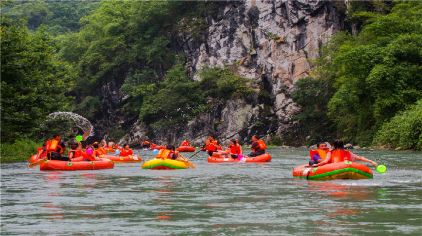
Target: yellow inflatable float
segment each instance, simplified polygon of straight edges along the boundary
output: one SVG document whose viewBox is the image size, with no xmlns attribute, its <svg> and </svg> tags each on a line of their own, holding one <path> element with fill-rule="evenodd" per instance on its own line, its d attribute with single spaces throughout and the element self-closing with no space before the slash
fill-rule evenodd
<svg viewBox="0 0 422 236">
<path fill-rule="evenodd" d="M 186 169 L 190 167 L 188 164 L 188 163 L 182 161 L 169 159 L 151 159 L 153 160 L 146 161 L 142 166 L 143 169 L 163 170 L 180 169 Z"/>
</svg>

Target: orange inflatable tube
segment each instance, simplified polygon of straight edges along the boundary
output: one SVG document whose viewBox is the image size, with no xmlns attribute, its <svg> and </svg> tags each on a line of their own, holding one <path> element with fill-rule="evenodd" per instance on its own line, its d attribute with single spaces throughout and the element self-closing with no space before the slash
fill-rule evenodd
<svg viewBox="0 0 422 236">
<path fill-rule="evenodd" d="M 141 157 L 136 155 L 124 156 L 119 156 L 105 155 L 101 157 L 104 158 L 105 158 L 110 160 L 116 163 L 128 163 L 141 162 L 142 160 L 142 158 Z"/>
<path fill-rule="evenodd" d="M 211 163 L 218 163 L 237 162 L 256 163 L 270 162 L 271 160 L 271 156 L 267 153 L 254 157 L 249 157 L 245 156 L 242 158 L 238 158 L 234 159 L 230 157 L 223 157 L 221 153 L 214 153 L 213 156 L 208 157 L 208 162 Z"/>
<path fill-rule="evenodd" d="M 98 161 L 86 161 L 72 162 L 53 160 L 47 160 L 40 163 L 40 170 L 45 171 L 67 171 L 88 170 L 110 169 L 114 168 L 114 162 L 108 159 L 102 159 Z"/>
<path fill-rule="evenodd" d="M 195 152 L 195 147 L 189 146 L 181 146 L 177 148 L 177 151 L 182 152 Z"/>
</svg>

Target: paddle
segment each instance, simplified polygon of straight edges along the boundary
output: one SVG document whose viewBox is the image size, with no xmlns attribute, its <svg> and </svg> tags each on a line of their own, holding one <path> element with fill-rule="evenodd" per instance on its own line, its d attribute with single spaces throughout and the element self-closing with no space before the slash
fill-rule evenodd
<svg viewBox="0 0 422 236">
<path fill-rule="evenodd" d="M 29 163 L 28 166 L 30 168 L 31 168 L 39 164 L 43 161 L 45 160 L 43 159 L 38 160 L 37 162 L 33 163 Z M 40 156 L 43 151 L 42 148 L 37 154 L 37 158 Z"/>
</svg>

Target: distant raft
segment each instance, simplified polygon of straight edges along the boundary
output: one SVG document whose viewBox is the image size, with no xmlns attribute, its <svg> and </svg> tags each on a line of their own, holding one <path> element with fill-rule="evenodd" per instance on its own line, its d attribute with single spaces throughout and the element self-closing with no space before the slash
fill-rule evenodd
<svg viewBox="0 0 422 236">
<path fill-rule="evenodd" d="M 182 161 L 175 160 L 169 159 L 151 159 L 153 160 L 146 161 L 142 166 L 143 169 L 163 170 L 180 169 L 186 169 L 189 167 L 188 164 Z"/>
<path fill-rule="evenodd" d="M 40 165 L 40 170 L 45 171 L 67 171 L 88 170 L 110 169 L 114 168 L 114 164 L 112 160 L 102 158 L 101 160 L 97 161 L 83 161 L 73 162 L 54 160 L 46 160 L 41 162 Z"/>
<path fill-rule="evenodd" d="M 296 177 L 305 178 L 311 180 L 322 180 L 345 179 L 369 179 L 373 178 L 373 174 L 371 169 L 365 165 L 354 162 L 348 161 L 333 163 L 317 167 L 307 167 L 307 165 L 302 165 L 297 167 L 293 169 L 293 176 Z"/>
<path fill-rule="evenodd" d="M 105 158 L 110 160 L 116 163 L 130 163 L 141 162 L 142 160 L 143 159 L 139 156 L 138 155 L 122 156 L 105 155 L 101 157 L 104 158 Z"/>
<path fill-rule="evenodd" d="M 229 157 L 231 156 L 225 157 L 224 157 L 219 153 L 214 153 L 213 156 L 208 157 L 208 162 L 211 163 L 221 163 L 234 162 L 257 163 L 270 162 L 271 160 L 271 156 L 267 153 L 254 157 L 249 157 L 245 156 L 241 158 L 236 158 L 236 159 Z"/>
<path fill-rule="evenodd" d="M 181 146 L 177 148 L 177 151 L 182 152 L 195 152 L 195 147 L 189 146 Z"/>
</svg>

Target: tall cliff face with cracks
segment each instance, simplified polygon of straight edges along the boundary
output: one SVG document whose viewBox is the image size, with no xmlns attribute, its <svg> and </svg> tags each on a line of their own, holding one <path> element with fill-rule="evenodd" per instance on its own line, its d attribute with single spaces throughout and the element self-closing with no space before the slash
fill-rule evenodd
<svg viewBox="0 0 422 236">
<path fill-rule="evenodd" d="M 186 66 L 193 79 L 199 80 L 198 72 L 205 67 L 229 67 L 242 76 L 251 79 L 259 94 L 252 103 L 241 100 L 229 101 L 214 111 L 198 116 L 187 125 L 185 134 L 171 137 L 164 133 L 156 137 L 159 141 L 175 142 L 183 138 L 188 138 L 199 143 L 207 133 L 214 133 L 222 139 L 234 138 L 245 139 L 252 134 L 257 134 L 270 136 L 275 135 L 286 137 L 294 133 L 294 125 L 291 118 L 299 109 L 289 97 L 296 81 L 309 75 L 312 61 L 319 57 L 320 49 L 334 33 L 343 28 L 343 22 L 346 3 L 340 1 L 298 0 L 228 2 L 227 2 L 220 7 L 217 14 L 206 18 L 208 26 L 201 43 L 195 42 L 187 35 L 182 35 L 180 39 L 185 40 L 183 50 L 187 56 L 188 62 Z M 133 142 L 144 136 L 141 128 L 142 124 L 134 124 L 134 131 L 123 139 Z M 291 138 L 288 144 L 295 144 Z"/>
</svg>

